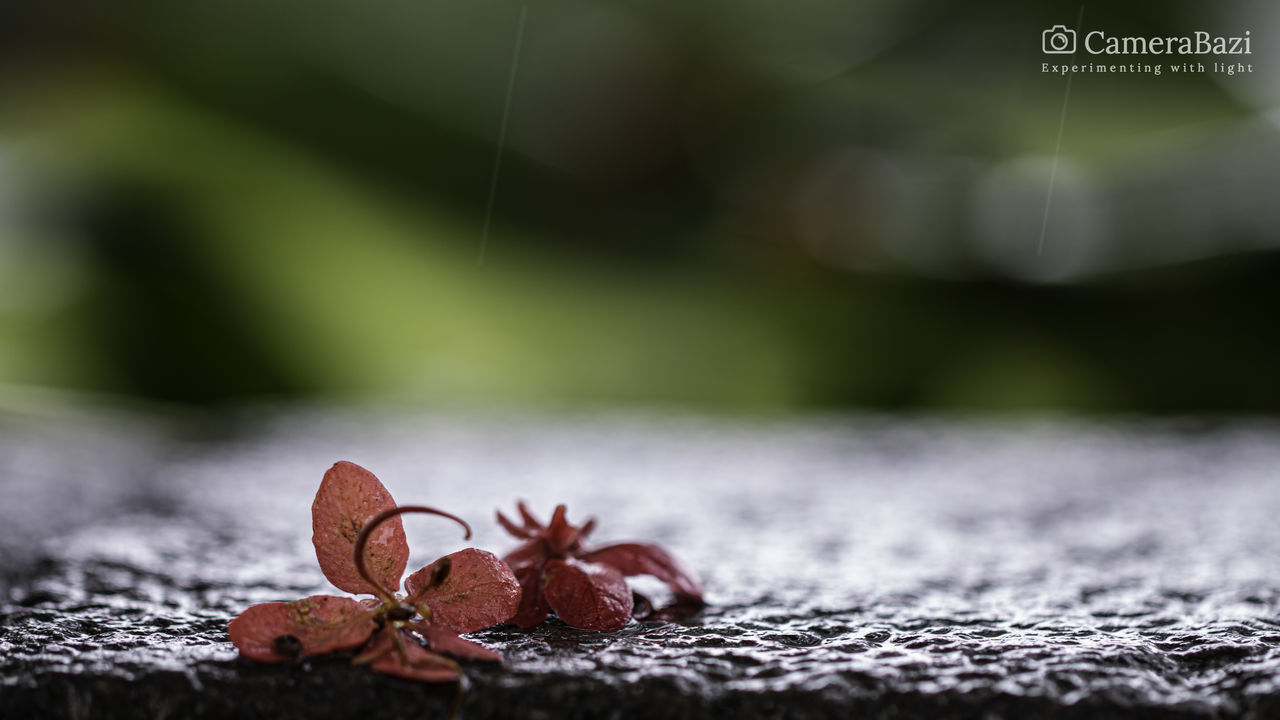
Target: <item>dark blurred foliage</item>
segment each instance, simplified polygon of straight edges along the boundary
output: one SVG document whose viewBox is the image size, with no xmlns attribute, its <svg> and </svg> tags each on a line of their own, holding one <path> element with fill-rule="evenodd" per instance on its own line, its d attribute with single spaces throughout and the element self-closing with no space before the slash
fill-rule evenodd
<svg viewBox="0 0 1280 720">
<path fill-rule="evenodd" d="M 1280 387 L 1265 374 L 1280 361 L 1280 338 L 1269 329 L 1280 305 L 1280 209 L 1273 199 L 1280 182 L 1280 12 L 1264 2 L 1134 2 L 1085 7 L 1084 27 L 1140 36 L 1251 30 L 1253 74 L 1074 75 L 1055 165 L 1066 78 L 1041 72 L 1041 31 L 1076 21 L 1079 4 L 896 2 L 630 2 L 260 3 L 134 2 L 6 4 L 0 24 L 0 382 L 57 386 L 198 403 L 321 397 L 435 404 L 648 403 L 737 410 L 874 407 L 1170 412 L 1280 411 Z M 517 34 L 522 40 L 489 238 L 482 237 Z M 1051 173 L 1054 204 L 1043 215 Z"/>
</svg>

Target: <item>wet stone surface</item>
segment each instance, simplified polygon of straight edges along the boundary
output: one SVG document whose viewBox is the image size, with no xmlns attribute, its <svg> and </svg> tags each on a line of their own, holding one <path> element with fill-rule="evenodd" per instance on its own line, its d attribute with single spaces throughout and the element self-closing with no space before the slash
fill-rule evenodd
<svg viewBox="0 0 1280 720">
<path fill-rule="evenodd" d="M 683 623 L 635 622 L 616 634 L 585 634 L 551 621 L 530 632 L 504 626 L 470 636 L 506 654 L 504 666 L 468 664 L 462 717 L 795 718 L 898 717 L 1280 717 L 1280 427 L 1252 424 L 1034 424 L 866 419 L 754 424 L 662 418 L 407 417 L 289 414 L 243 423 L 218 438 L 182 436 L 166 425 L 108 412 L 85 421 L 0 416 L 0 717 L 256 718 L 444 717 L 455 690 L 375 675 L 339 656 L 290 665 L 259 665 L 238 659 L 224 628 L 248 604 L 329 591 L 310 547 L 309 505 L 323 471 L 336 459 L 352 459 L 379 474 L 399 502 L 433 504 L 471 520 L 477 535 L 465 544 L 450 524 L 414 516 L 406 521 L 412 569 L 469 544 L 502 552 L 514 546 L 491 519 L 522 497 L 545 518 L 555 503 L 567 502 L 571 521 L 598 518 L 597 542 L 642 538 L 663 543 L 705 582 L 711 607 Z"/>
</svg>

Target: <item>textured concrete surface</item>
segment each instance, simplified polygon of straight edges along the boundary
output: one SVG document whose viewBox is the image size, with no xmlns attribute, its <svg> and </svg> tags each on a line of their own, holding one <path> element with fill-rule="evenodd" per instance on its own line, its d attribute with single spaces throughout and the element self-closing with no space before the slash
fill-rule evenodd
<svg viewBox="0 0 1280 720">
<path fill-rule="evenodd" d="M 684 623 L 636 622 L 615 634 L 584 634 L 553 621 L 529 632 L 501 626 L 472 637 L 507 654 L 504 666 L 469 665 L 462 717 L 810 718 L 879 717 L 1280 717 L 1280 427 L 1261 423 L 1040 423 L 872 418 L 750 423 L 663 417 L 400 416 L 294 412 L 226 419 L 218 434 L 109 410 L 85 417 L 0 417 L 0 717 L 245 718 L 444 717 L 456 691 L 373 675 L 339 657 L 271 667 L 239 660 L 226 637 L 225 623 L 248 604 L 328 591 L 310 546 L 309 503 L 325 468 L 346 458 L 377 472 L 400 503 L 427 503 L 460 514 L 477 528 L 469 544 L 446 523 L 415 517 L 406 522 L 415 567 L 468 544 L 502 552 L 513 545 L 491 519 L 522 497 L 544 516 L 563 501 L 573 521 L 598 518 L 597 542 L 640 538 L 663 543 L 706 583 L 711 607 Z"/>
</svg>

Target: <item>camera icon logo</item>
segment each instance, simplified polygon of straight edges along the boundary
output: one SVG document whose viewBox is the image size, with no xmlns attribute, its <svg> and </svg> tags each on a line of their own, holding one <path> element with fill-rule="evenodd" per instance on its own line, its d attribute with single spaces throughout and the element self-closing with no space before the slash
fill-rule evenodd
<svg viewBox="0 0 1280 720">
<path fill-rule="evenodd" d="M 1076 31 L 1068 28 L 1064 25 L 1056 25 L 1042 32 L 1042 51 L 1046 54 L 1074 54 L 1076 47 Z"/>
</svg>

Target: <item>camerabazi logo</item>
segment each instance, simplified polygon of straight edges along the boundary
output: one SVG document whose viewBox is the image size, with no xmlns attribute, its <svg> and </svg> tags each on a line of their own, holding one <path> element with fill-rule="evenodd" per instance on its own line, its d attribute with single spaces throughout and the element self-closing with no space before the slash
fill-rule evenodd
<svg viewBox="0 0 1280 720">
<path fill-rule="evenodd" d="M 1220 58 L 1252 54 L 1250 30 L 1237 37 L 1217 36 L 1205 31 L 1198 31 L 1182 36 L 1114 36 L 1103 30 L 1093 30 L 1083 34 L 1078 43 L 1078 32 L 1061 24 L 1042 31 L 1042 52 L 1063 62 L 1042 62 L 1041 73 L 1066 76 L 1073 73 L 1115 74 L 1133 73 L 1150 75 L 1216 73 L 1230 75 L 1253 72 L 1253 64 L 1235 61 L 1227 62 L 1220 59 L 1205 63 L 1198 59 L 1204 56 Z M 1076 62 L 1077 51 L 1101 57 L 1089 62 Z M 1122 60 L 1114 56 L 1148 56 Z"/>
<path fill-rule="evenodd" d="M 1190 55 L 1251 55 L 1251 31 L 1247 31 L 1240 37 L 1215 36 L 1205 31 L 1198 31 L 1186 36 L 1134 37 L 1113 37 L 1101 30 L 1093 30 L 1084 35 L 1083 49 L 1092 55 L 1165 54 Z M 1063 25 L 1056 25 L 1042 32 L 1042 51 L 1046 54 L 1074 54 L 1077 50 L 1077 32 Z"/>
</svg>

